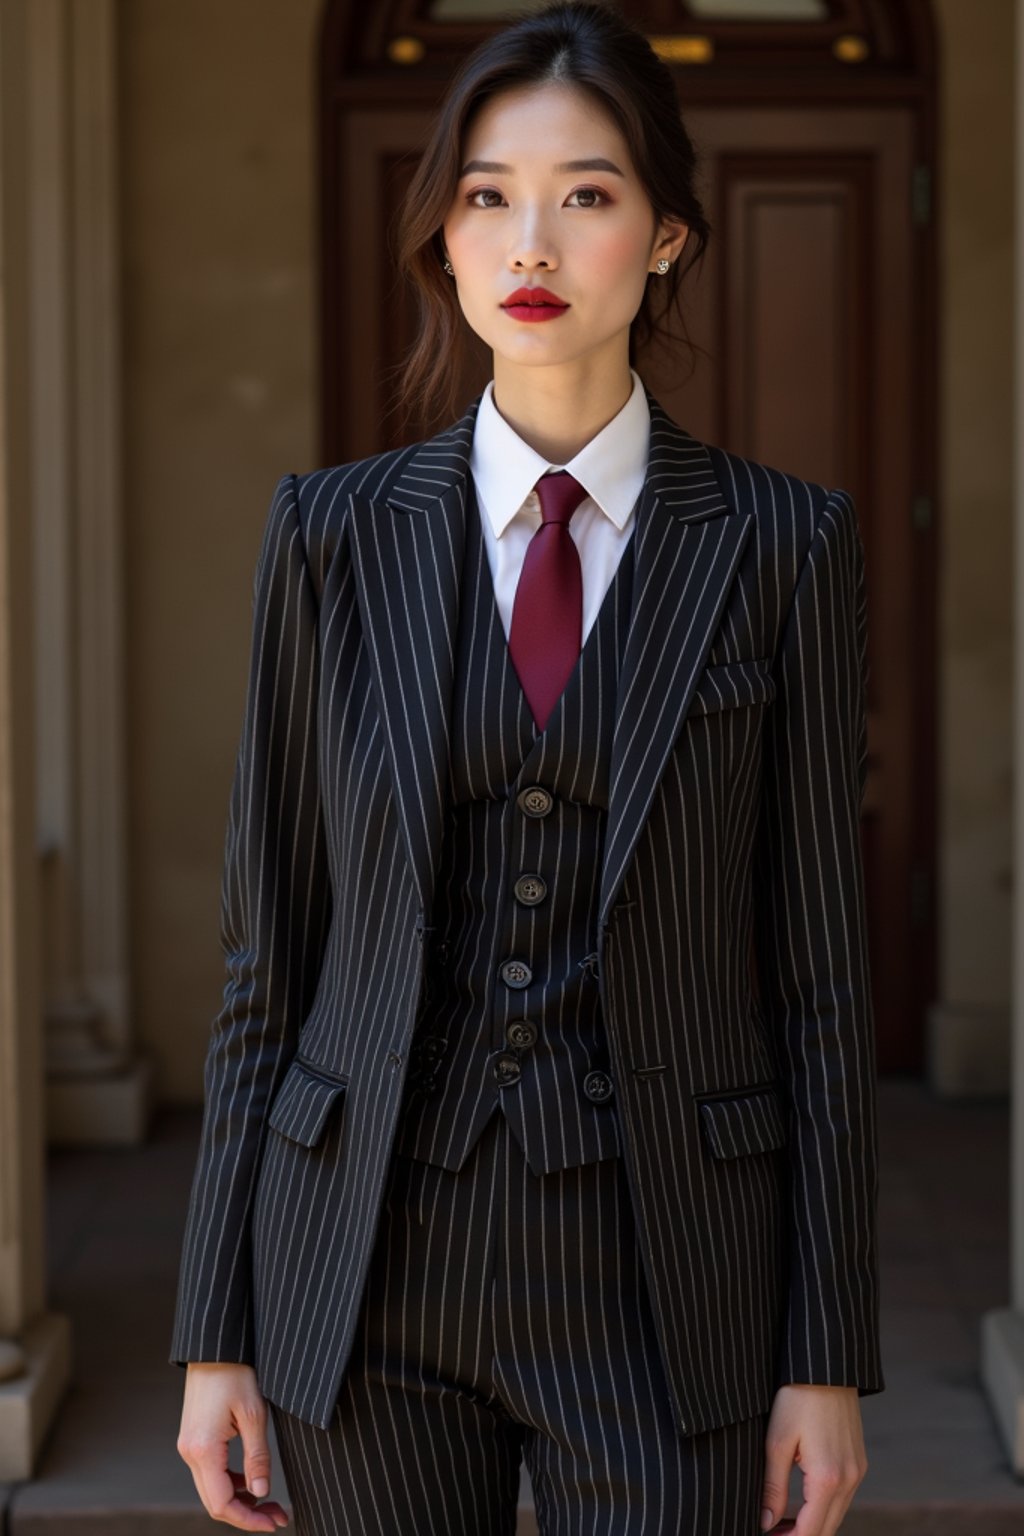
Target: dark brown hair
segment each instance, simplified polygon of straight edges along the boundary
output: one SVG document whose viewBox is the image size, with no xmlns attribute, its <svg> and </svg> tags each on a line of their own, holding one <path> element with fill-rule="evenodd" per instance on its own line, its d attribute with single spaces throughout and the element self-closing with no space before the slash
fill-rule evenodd
<svg viewBox="0 0 1024 1536">
<path fill-rule="evenodd" d="M 491 36 L 463 61 L 453 78 L 397 215 L 396 261 L 400 273 L 410 278 L 419 310 L 416 339 L 399 365 L 396 410 L 425 419 L 451 420 L 460 411 L 456 397 L 468 333 L 452 277 L 444 272 L 443 224 L 457 189 L 464 138 L 474 114 L 487 100 L 505 89 L 552 82 L 572 84 L 588 92 L 619 127 L 657 219 L 674 218 L 688 224 L 686 266 L 674 261 L 666 276 L 653 276 L 630 328 L 629 363 L 634 367 L 638 348 L 655 338 L 676 343 L 662 322 L 677 303 L 686 345 L 693 354 L 679 293 L 684 275 L 703 255 L 711 230 L 695 190 L 696 154 L 682 120 L 673 75 L 642 34 L 604 0 L 568 0 L 528 14 Z"/>
</svg>

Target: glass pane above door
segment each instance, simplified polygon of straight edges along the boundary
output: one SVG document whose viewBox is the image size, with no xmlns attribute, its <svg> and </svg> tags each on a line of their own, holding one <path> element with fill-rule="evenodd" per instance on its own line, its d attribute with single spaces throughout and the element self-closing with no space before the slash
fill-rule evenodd
<svg viewBox="0 0 1024 1536">
<path fill-rule="evenodd" d="M 514 17 L 509 15 L 508 0 L 433 0 L 430 9 L 430 20 L 443 22 L 450 21 L 501 19 L 510 24 L 521 14 L 533 9 L 538 9 L 547 4 L 549 0 L 538 0 L 533 4 L 517 5 Z"/>
<path fill-rule="evenodd" d="M 694 18 L 706 20 L 823 21 L 828 20 L 829 10 L 826 0 L 686 0 L 686 9 Z"/>
<path fill-rule="evenodd" d="M 686 0 L 686 4 L 679 7 L 684 16 L 696 20 L 823 21 L 828 19 L 829 7 L 825 0 Z M 433 0 L 430 9 L 430 19 L 434 21 L 452 21 L 500 19 L 507 22 L 515 18 L 509 16 L 508 0 Z M 542 7 L 548 0 L 537 0 L 517 6 L 516 15 Z"/>
</svg>

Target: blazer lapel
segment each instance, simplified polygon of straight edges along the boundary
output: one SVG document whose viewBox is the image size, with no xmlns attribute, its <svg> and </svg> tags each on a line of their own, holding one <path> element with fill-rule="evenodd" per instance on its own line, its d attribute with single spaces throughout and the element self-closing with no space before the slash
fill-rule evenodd
<svg viewBox="0 0 1024 1536">
<path fill-rule="evenodd" d="M 461 571 L 465 539 L 465 504 L 473 426 L 480 396 L 476 397 L 458 423 L 416 445 L 382 500 L 351 492 L 349 524 L 355 585 L 375 683 L 385 745 L 406 850 L 424 913 L 430 910 L 436 869 L 440 856 L 449 756 L 451 699 Z"/>
<path fill-rule="evenodd" d="M 441 844 L 450 737 L 450 710 L 470 452 L 479 394 L 453 426 L 415 446 L 382 500 L 351 492 L 349 525 L 357 595 L 377 691 L 387 757 L 406 848 L 424 912 L 429 912 Z M 633 607 L 619 683 L 610 768 L 610 793 L 599 901 L 599 925 L 604 926 L 689 704 L 753 522 L 753 513 L 735 514 L 722 496 L 706 447 L 673 421 L 646 390 L 652 420 L 648 467 L 636 510 Z"/>
<path fill-rule="evenodd" d="M 706 447 L 673 422 L 651 396 L 651 444 L 648 471 L 636 510 L 634 601 L 619 680 L 610 767 L 609 800 L 599 898 L 598 925 L 604 927 L 644 824 L 660 777 L 681 729 L 754 521 L 753 513 L 734 513 L 723 497 Z"/>
</svg>

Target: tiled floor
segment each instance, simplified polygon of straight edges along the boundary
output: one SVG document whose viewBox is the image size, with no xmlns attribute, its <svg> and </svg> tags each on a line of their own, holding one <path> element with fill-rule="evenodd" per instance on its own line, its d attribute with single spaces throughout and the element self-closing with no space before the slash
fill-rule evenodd
<svg viewBox="0 0 1024 1536">
<path fill-rule="evenodd" d="M 1010 1471 L 978 1378 L 978 1320 L 982 1310 L 1008 1302 L 1008 1113 L 1006 1103 L 941 1104 L 916 1082 L 885 1081 L 880 1092 L 883 1355 L 888 1389 L 861 1402 L 870 1467 L 843 1526 L 844 1536 L 888 1536 L 913 1531 L 939 1536 L 1024 1536 L 1024 1486 Z M 145 1147 L 133 1151 L 51 1152 L 49 1170 L 50 1305 L 73 1319 L 74 1379 L 32 1480 L 0 1489 L 3 1536 L 187 1536 L 213 1530 L 175 1447 L 184 1372 L 166 1362 L 183 1217 L 198 1130 L 198 1112 L 162 1112 Z M 288 1505 L 274 1447 L 273 1493 Z M 794 1469 L 789 1514 L 799 1504 L 799 1475 Z M 535 1529 L 525 1506 L 520 1531 Z M 235 1440 L 230 1463 L 240 1466 L 239 1443 Z"/>
</svg>

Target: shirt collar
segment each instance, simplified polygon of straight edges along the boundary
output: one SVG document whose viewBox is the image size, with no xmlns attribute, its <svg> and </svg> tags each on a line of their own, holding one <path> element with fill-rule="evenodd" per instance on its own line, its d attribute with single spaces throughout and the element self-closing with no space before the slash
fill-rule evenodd
<svg viewBox="0 0 1024 1536">
<path fill-rule="evenodd" d="M 565 466 L 546 460 L 519 436 L 498 410 L 493 400 L 493 378 L 485 387 L 477 413 L 470 456 L 470 466 L 478 496 L 496 536 L 500 536 L 547 469 L 566 468 L 580 483 L 603 511 L 621 530 L 636 502 L 645 479 L 649 448 L 650 414 L 641 378 L 632 367 L 633 392 L 620 410 Z"/>
</svg>

